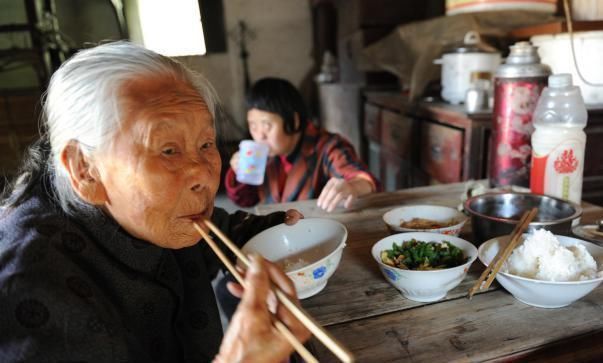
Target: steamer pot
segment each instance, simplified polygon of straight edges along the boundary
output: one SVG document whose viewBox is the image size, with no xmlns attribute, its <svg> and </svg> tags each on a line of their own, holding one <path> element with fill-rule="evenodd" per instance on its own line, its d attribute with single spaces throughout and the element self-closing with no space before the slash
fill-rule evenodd
<svg viewBox="0 0 603 363">
<path fill-rule="evenodd" d="M 436 59 L 433 63 L 442 65 L 441 78 L 442 91 L 441 95 L 444 100 L 454 104 L 459 104 L 464 102 L 467 90 L 470 88 L 473 74 L 486 74 L 493 75 L 498 67 L 501 63 L 501 54 L 479 45 L 479 33 L 472 31 L 465 35 L 463 46 L 456 47 L 444 53 L 441 59 Z"/>
</svg>

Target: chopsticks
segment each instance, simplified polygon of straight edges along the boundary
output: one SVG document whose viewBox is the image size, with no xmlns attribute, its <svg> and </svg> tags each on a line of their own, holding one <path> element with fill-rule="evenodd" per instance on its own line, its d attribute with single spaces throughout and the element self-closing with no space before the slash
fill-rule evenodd
<svg viewBox="0 0 603 363">
<path fill-rule="evenodd" d="M 511 237 L 507 245 L 503 248 L 501 247 L 493 260 L 488 265 L 477 281 L 469 290 L 468 296 L 470 300 L 477 291 L 488 289 L 499 271 L 503 264 L 521 240 L 522 234 L 534 218 L 538 212 L 537 208 L 532 208 L 531 210 L 524 213 L 512 232 Z"/>
<path fill-rule="evenodd" d="M 317 338 L 343 362 L 354 362 L 354 358 L 351 352 L 343 346 L 300 307 L 293 302 L 281 289 L 273 285 L 273 290 L 278 300 L 282 304 Z M 244 286 L 244 281 L 241 275 L 234 266 L 209 235 L 197 223 L 193 223 L 194 227 L 201 235 L 220 259 L 226 266 L 240 284 Z M 295 337 L 282 322 L 274 318 L 273 322 L 278 331 L 282 334 L 302 357 L 307 362 L 319 362 L 312 355 Z M 250 264 L 248 257 L 218 228 L 210 220 L 203 220 L 204 224 L 236 255 L 247 269 Z"/>
</svg>

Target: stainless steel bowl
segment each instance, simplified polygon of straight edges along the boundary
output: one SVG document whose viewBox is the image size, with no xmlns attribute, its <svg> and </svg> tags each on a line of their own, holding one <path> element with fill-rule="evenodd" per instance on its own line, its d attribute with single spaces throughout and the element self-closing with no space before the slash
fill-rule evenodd
<svg viewBox="0 0 603 363">
<path fill-rule="evenodd" d="M 471 217 L 474 242 L 477 246 L 492 238 L 511 233 L 524 212 L 534 207 L 538 208 L 538 213 L 535 219 L 528 227 L 528 231 L 544 228 L 556 234 L 571 235 L 572 221 L 581 216 L 582 210 L 580 206 L 568 201 L 552 197 L 528 193 L 510 193 L 485 194 L 472 197 L 465 202 L 464 209 Z"/>
</svg>

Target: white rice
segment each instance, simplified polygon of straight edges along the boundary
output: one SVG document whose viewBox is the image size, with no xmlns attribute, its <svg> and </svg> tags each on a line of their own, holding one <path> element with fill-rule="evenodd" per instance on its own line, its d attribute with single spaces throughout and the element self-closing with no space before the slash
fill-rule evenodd
<svg viewBox="0 0 603 363">
<path fill-rule="evenodd" d="M 308 261 L 302 258 L 285 258 L 281 263 L 281 265 L 284 271 L 288 272 L 302 268 L 308 265 L 309 263 Z"/>
<path fill-rule="evenodd" d="M 520 247 L 516 248 L 503 266 L 502 271 L 515 275 L 546 281 L 576 281 L 593 279 L 603 276 L 603 271 L 598 271 L 597 263 L 582 244 L 577 243 L 566 247 L 561 245 L 557 239 L 551 232 L 541 229 L 529 235 Z"/>
</svg>

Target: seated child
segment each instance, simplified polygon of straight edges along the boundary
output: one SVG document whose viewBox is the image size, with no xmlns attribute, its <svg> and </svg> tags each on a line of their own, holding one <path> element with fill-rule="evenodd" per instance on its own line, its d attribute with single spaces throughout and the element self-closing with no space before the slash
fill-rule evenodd
<svg viewBox="0 0 603 363">
<path fill-rule="evenodd" d="M 355 198 L 377 191 L 380 187 L 378 181 L 358 158 L 352 145 L 342 137 L 317 127 L 308 119 L 306 109 L 301 95 L 295 87 L 286 80 L 275 78 L 265 78 L 256 82 L 251 88 L 247 97 L 247 120 L 251 135 L 256 142 L 266 144 L 269 148 L 269 158 L 267 163 L 264 185 L 256 186 L 239 183 L 236 178 L 239 155 L 235 153 L 230 161 L 230 167 L 226 175 L 225 184 L 227 194 L 231 200 L 240 206 L 247 207 L 262 203 L 277 203 L 318 198 L 317 205 L 331 213 L 340 202 L 344 202 L 344 207 L 349 207 Z"/>
</svg>

